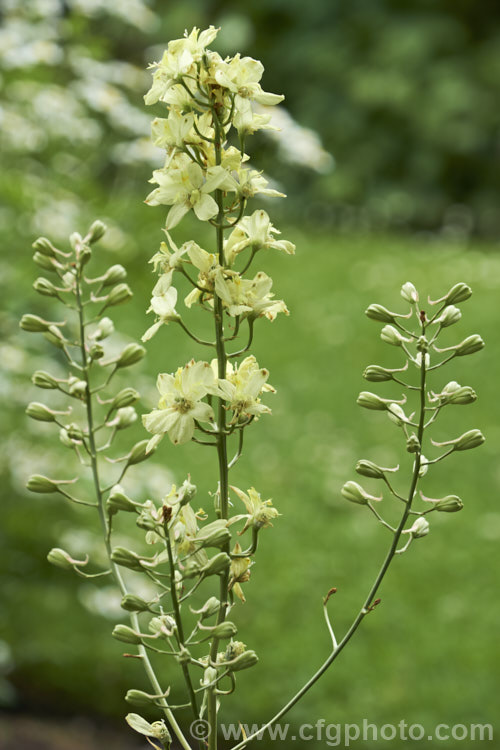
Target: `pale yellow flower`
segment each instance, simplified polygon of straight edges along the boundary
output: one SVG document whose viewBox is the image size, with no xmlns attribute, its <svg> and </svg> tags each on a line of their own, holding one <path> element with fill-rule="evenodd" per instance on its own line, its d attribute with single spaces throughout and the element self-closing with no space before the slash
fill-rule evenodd
<svg viewBox="0 0 500 750">
<path fill-rule="evenodd" d="M 295 250 L 295 245 L 289 241 L 276 239 L 274 235 L 279 235 L 280 233 L 272 224 L 268 215 L 264 210 L 260 209 L 255 211 L 251 216 L 245 216 L 231 233 L 225 245 L 225 253 L 228 263 L 234 260 L 235 256 L 247 248 L 249 248 L 254 252 L 264 248 L 276 249 L 287 254 L 294 254 Z"/>
<path fill-rule="evenodd" d="M 252 319 L 264 316 L 273 321 L 278 313 L 282 312 L 288 315 L 289 311 L 282 300 L 273 300 L 272 285 L 272 280 L 265 272 L 260 272 L 251 280 L 244 279 L 237 275 L 226 278 L 221 271 L 216 277 L 215 286 L 216 293 L 221 299 L 229 315 L 248 317 Z"/>
<path fill-rule="evenodd" d="M 226 402 L 226 407 L 234 412 L 232 422 L 237 422 L 243 417 L 258 417 L 262 414 L 272 412 L 269 408 L 260 402 L 259 396 L 265 391 L 276 392 L 267 382 L 270 372 L 266 369 L 260 368 L 254 356 L 250 355 L 244 359 L 237 368 L 232 368 L 225 378 L 218 381 L 218 393 Z M 214 369 L 215 360 L 211 363 Z"/>
<path fill-rule="evenodd" d="M 248 513 L 235 516 L 231 518 L 231 523 L 246 519 L 245 525 L 240 533 L 241 535 L 251 526 L 258 530 L 268 527 L 272 525 L 271 521 L 280 515 L 278 511 L 272 504 L 270 499 L 263 501 L 260 494 L 252 486 L 246 493 L 234 486 L 230 486 L 232 490 L 244 504 Z"/>
<path fill-rule="evenodd" d="M 175 375 L 162 373 L 158 376 L 157 387 L 161 397 L 159 401 L 158 408 L 143 416 L 143 423 L 147 431 L 156 436 L 150 443 L 155 446 L 166 432 L 175 445 L 188 442 L 194 436 L 195 421 L 210 422 L 214 417 L 212 408 L 202 400 L 208 393 L 212 393 L 216 387 L 213 371 L 207 362 L 191 360 L 186 366 L 177 370 Z"/>
</svg>

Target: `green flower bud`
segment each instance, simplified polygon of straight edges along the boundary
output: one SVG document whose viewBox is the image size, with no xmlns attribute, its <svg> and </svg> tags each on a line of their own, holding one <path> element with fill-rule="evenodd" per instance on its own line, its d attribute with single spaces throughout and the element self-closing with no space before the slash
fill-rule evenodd
<svg viewBox="0 0 500 750">
<path fill-rule="evenodd" d="M 106 508 L 109 514 L 113 514 L 119 511 L 130 512 L 137 512 L 137 504 L 126 495 L 120 485 L 115 485 L 111 490 L 110 494 L 106 502 Z"/>
<path fill-rule="evenodd" d="M 217 678 L 218 673 L 216 669 L 212 667 L 207 667 L 204 671 L 202 682 L 202 686 L 208 686 L 215 682 Z"/>
<path fill-rule="evenodd" d="M 138 555 L 127 549 L 122 547 L 117 547 L 112 550 L 111 560 L 118 565 L 137 571 L 142 572 L 144 569 L 141 563 L 141 559 Z"/>
<path fill-rule="evenodd" d="M 456 356 L 465 356 L 476 352 L 482 349 L 485 345 L 483 340 L 480 335 L 475 334 L 468 337 L 461 342 L 457 347 L 455 353 Z"/>
<path fill-rule="evenodd" d="M 442 395 L 441 400 L 441 404 L 466 405 L 472 403 L 477 399 L 477 395 L 473 389 L 469 386 L 462 386 L 448 394 Z"/>
<path fill-rule="evenodd" d="M 410 282 L 406 282 L 401 289 L 401 295 L 405 300 L 411 304 L 418 303 L 419 299 L 418 293 L 414 285 Z"/>
<path fill-rule="evenodd" d="M 29 491 L 42 494 L 49 493 L 58 492 L 58 483 L 54 480 L 48 478 L 42 475 L 32 475 L 28 480 L 26 487 Z"/>
<path fill-rule="evenodd" d="M 224 661 L 230 661 L 234 659 L 242 654 L 246 651 L 246 644 L 240 641 L 236 641 L 232 640 L 234 641 L 230 641 L 226 648 L 224 655 Z"/>
<path fill-rule="evenodd" d="M 181 506 L 185 505 L 193 499 L 196 494 L 197 488 L 190 480 L 189 476 L 182 484 L 179 488 L 178 493 L 178 501 Z"/>
<path fill-rule="evenodd" d="M 347 481 L 342 488 L 341 493 L 344 498 L 351 502 L 358 504 L 365 505 L 370 501 L 378 501 L 382 500 L 382 497 L 373 496 L 368 493 L 355 481 Z"/>
<path fill-rule="evenodd" d="M 112 320 L 107 317 L 103 317 L 99 322 L 98 327 L 91 337 L 98 341 L 105 339 L 110 336 L 114 331 L 114 325 Z"/>
<path fill-rule="evenodd" d="M 227 664 L 227 668 L 232 672 L 239 671 L 252 667 L 257 664 L 259 660 L 256 652 L 252 650 L 248 650 L 237 656 L 231 664 Z"/>
<path fill-rule="evenodd" d="M 365 408 L 372 410 L 378 410 L 383 411 L 387 409 L 388 404 L 394 403 L 388 399 L 383 399 L 374 394 L 370 392 L 361 392 L 358 397 L 357 404 Z"/>
<path fill-rule="evenodd" d="M 412 434 L 407 440 L 406 447 L 407 452 L 412 453 L 417 453 L 420 449 L 420 443 L 416 435 Z"/>
<path fill-rule="evenodd" d="M 404 411 L 401 406 L 397 403 L 390 403 L 387 408 L 388 414 L 389 419 L 394 422 L 397 426 L 401 427 L 402 425 L 408 423 L 408 420 Z"/>
<path fill-rule="evenodd" d="M 160 634 L 166 637 L 171 637 L 176 630 L 176 623 L 173 617 L 166 615 L 160 615 L 162 616 L 153 617 L 150 621 L 148 626 L 151 633 L 156 634 Z"/>
<path fill-rule="evenodd" d="M 168 750 L 172 743 L 172 739 L 169 731 L 164 721 L 162 719 L 157 721 L 153 722 L 152 726 L 153 732 L 153 737 L 161 741 L 165 745 Z"/>
<path fill-rule="evenodd" d="M 85 400 L 87 393 L 87 385 L 86 381 L 75 378 L 70 381 L 68 389 L 70 395 L 81 400 Z"/>
<path fill-rule="evenodd" d="M 108 426 L 114 426 L 117 430 L 121 430 L 125 429 L 129 427 L 137 421 L 137 413 L 133 407 L 129 406 L 130 407 L 124 407 L 117 410 L 116 415 L 114 419 L 107 423 Z"/>
<path fill-rule="evenodd" d="M 92 361 L 95 361 L 101 359 L 104 355 L 104 351 L 103 347 L 99 344 L 98 343 L 94 343 L 91 347 L 89 351 L 89 356 Z"/>
<path fill-rule="evenodd" d="M 34 290 L 44 296 L 53 297 L 58 297 L 58 292 L 55 286 L 48 280 L 43 277 L 39 277 L 34 283 L 33 286 Z"/>
<path fill-rule="evenodd" d="M 48 409 L 45 405 L 37 402 L 31 402 L 26 409 L 26 414 L 33 419 L 40 421 L 49 422 L 54 422 L 56 418 L 56 414 L 52 410 Z"/>
<path fill-rule="evenodd" d="M 231 538 L 231 533 L 227 527 L 227 521 L 224 519 L 218 519 L 201 528 L 196 535 L 195 540 L 201 547 L 223 547 Z"/>
<path fill-rule="evenodd" d="M 83 244 L 78 251 L 77 258 L 81 268 L 88 264 L 92 256 L 92 252 L 89 246 L 85 244 Z"/>
<path fill-rule="evenodd" d="M 110 406 L 110 411 L 115 409 L 119 409 L 130 405 L 134 403 L 140 398 L 140 394 L 132 387 L 126 387 L 117 394 L 114 398 Z"/>
<path fill-rule="evenodd" d="M 371 382 L 380 382 L 389 381 L 393 379 L 392 372 L 389 370 L 380 366 L 370 365 L 364 370 L 363 377 L 367 380 Z"/>
<path fill-rule="evenodd" d="M 191 609 L 194 614 L 200 615 L 200 620 L 207 619 L 216 614 L 217 614 L 220 608 L 220 601 L 216 597 L 212 596 L 205 603 L 201 609 L 197 610 Z"/>
<path fill-rule="evenodd" d="M 357 473 L 364 476 L 376 479 L 385 479 L 385 472 L 389 472 L 392 473 L 397 471 L 399 467 L 393 469 L 389 468 L 383 468 L 368 460 L 361 460 L 357 462 L 355 469 Z"/>
<path fill-rule="evenodd" d="M 33 261 L 40 267 L 44 270 L 50 272 L 55 273 L 57 272 L 57 268 L 54 260 L 47 256 L 38 252 L 33 255 Z"/>
<path fill-rule="evenodd" d="M 49 257 L 53 257 L 59 252 L 52 244 L 49 239 L 43 237 L 39 237 L 32 245 L 33 249 L 34 249 L 40 253 Z"/>
<path fill-rule="evenodd" d="M 131 689 L 126 693 L 125 700 L 129 703 L 137 705 L 149 706 L 156 705 L 156 700 L 155 696 L 150 695 L 141 690 Z"/>
<path fill-rule="evenodd" d="M 20 325 L 20 329 L 30 332 L 43 332 L 47 331 L 52 324 L 48 321 L 44 320 L 38 316 L 30 314 L 26 314 L 22 316 L 19 326 Z"/>
<path fill-rule="evenodd" d="M 87 242 L 91 244 L 98 241 L 105 233 L 107 229 L 106 225 L 100 220 L 95 220 L 92 224 L 89 229 L 88 233 L 86 237 Z"/>
<path fill-rule="evenodd" d="M 47 389 L 58 389 L 58 383 L 56 379 L 48 373 L 44 371 L 37 371 L 33 374 L 31 379 L 34 385 L 40 388 Z"/>
<path fill-rule="evenodd" d="M 149 603 L 144 600 L 140 597 L 132 594 L 127 594 L 122 598 L 121 603 L 121 607 L 127 611 L 132 612 L 144 612 L 149 610 Z"/>
<path fill-rule="evenodd" d="M 118 358 L 115 364 L 116 368 L 121 368 L 128 367 L 142 360 L 146 353 L 146 349 L 137 343 L 132 343 L 127 345 Z"/>
<path fill-rule="evenodd" d="M 229 567 L 231 562 L 231 558 L 226 553 L 222 552 L 212 558 L 201 568 L 200 572 L 205 576 L 217 575 L 223 573 Z"/>
<path fill-rule="evenodd" d="M 149 442 L 146 438 L 146 440 L 141 441 L 134 445 L 130 452 L 127 460 L 129 465 L 134 465 L 140 463 L 149 458 L 153 455 L 154 449 L 147 452 L 147 447 Z"/>
<path fill-rule="evenodd" d="M 138 633 L 128 626 L 121 624 L 117 624 L 114 628 L 112 632 L 112 636 L 118 640 L 123 642 L 137 645 L 141 644 L 142 640 Z"/>
<path fill-rule="evenodd" d="M 372 304 L 366 309 L 365 313 L 367 317 L 373 320 L 378 321 L 385 323 L 395 323 L 398 316 L 396 313 L 392 313 L 383 306 L 378 304 Z"/>
<path fill-rule="evenodd" d="M 443 299 L 444 305 L 454 305 L 466 300 L 469 299 L 472 294 L 472 290 L 467 284 L 463 283 L 458 283 L 452 287 Z"/>
<path fill-rule="evenodd" d="M 210 638 L 215 638 L 223 640 L 229 639 L 234 637 L 237 633 L 237 626 L 232 622 L 227 620 L 222 623 L 210 628 L 202 628 L 210 631 L 210 634 L 206 636 L 207 637 L 201 640 L 207 640 Z"/>
<path fill-rule="evenodd" d="M 65 427 L 68 436 L 71 440 L 78 441 L 82 441 L 84 437 L 84 433 L 81 427 L 78 424 L 72 423 Z"/>
<path fill-rule="evenodd" d="M 69 240 L 70 244 L 73 250 L 78 250 L 83 242 L 83 240 L 81 236 L 78 232 L 74 232 L 70 235 Z"/>
<path fill-rule="evenodd" d="M 450 513 L 457 512 L 463 509 L 463 504 L 461 500 L 458 496 L 454 495 L 449 495 L 439 500 L 435 505 L 435 509 L 440 512 L 446 512 Z"/>
<path fill-rule="evenodd" d="M 77 441 L 73 441 L 69 436 L 67 431 L 65 428 L 61 428 L 59 432 L 59 437 L 60 441 L 65 447 L 73 449 L 74 448 Z"/>
<path fill-rule="evenodd" d="M 402 336 L 399 332 L 394 326 L 390 325 L 385 325 L 381 332 L 381 339 L 386 343 L 396 346 L 402 346 L 403 343 L 407 343 L 411 341 L 411 339 Z"/>
<path fill-rule="evenodd" d="M 429 523 L 424 517 L 420 516 L 421 517 L 417 518 L 411 527 L 403 533 L 407 533 L 411 534 L 413 538 L 417 539 L 426 536 L 429 532 Z"/>
<path fill-rule="evenodd" d="M 456 323 L 461 319 L 462 315 L 460 309 L 452 305 L 448 305 L 444 310 L 436 319 L 435 322 L 439 324 L 443 328 L 447 327 Z"/>
<path fill-rule="evenodd" d="M 459 451 L 467 450 L 475 448 L 480 446 L 485 442 L 485 438 L 483 434 L 477 429 L 473 429 L 468 431 L 462 435 L 455 441 L 454 450 Z"/>
<path fill-rule="evenodd" d="M 132 296 L 132 292 L 127 284 L 119 284 L 113 288 L 105 299 L 105 307 L 114 306 L 120 304 L 129 300 Z"/>
<path fill-rule="evenodd" d="M 103 287 L 109 287 L 124 281 L 127 276 L 126 269 L 121 265 L 117 264 L 110 267 L 103 276 L 98 278 Z M 122 284 L 121 286 L 127 286 Z"/>
<path fill-rule="evenodd" d="M 47 560 L 52 564 L 58 567 L 68 570 L 73 570 L 75 562 L 66 551 L 60 548 L 54 548 L 49 551 L 47 556 Z M 83 565 L 86 561 L 82 561 Z"/>
</svg>

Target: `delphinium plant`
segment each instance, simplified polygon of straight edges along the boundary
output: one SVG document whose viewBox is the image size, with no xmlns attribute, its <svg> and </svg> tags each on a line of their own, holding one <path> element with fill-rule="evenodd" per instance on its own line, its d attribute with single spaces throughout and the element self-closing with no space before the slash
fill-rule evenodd
<svg viewBox="0 0 500 750">
<path fill-rule="evenodd" d="M 156 186 L 145 202 L 152 206 L 166 206 L 165 239 L 151 260 L 159 277 L 154 286 L 149 311 L 156 317 L 142 338 L 146 342 L 155 335 L 168 336 L 168 325 L 179 325 L 196 345 L 196 356 L 180 367 L 169 358 L 157 379 L 158 407 L 142 416 L 149 437 L 116 456 L 115 439 L 137 419 L 134 404 L 140 396 L 131 384 L 113 394 L 114 375 L 143 357 L 146 349 L 134 343 L 112 357 L 105 349 L 114 324 L 102 313 L 131 296 L 122 266 L 113 266 L 103 275 L 91 278 L 87 265 L 104 226 L 96 221 L 85 236 L 71 235 L 69 251 L 61 251 L 44 237 L 36 241 L 34 261 L 55 276 L 56 283 L 42 277 L 35 282 L 35 290 L 64 304 L 76 320 L 51 322 L 29 314 L 20 323 L 25 330 L 41 332 L 57 348 L 70 370 L 66 378 L 38 372 L 32 378 L 36 386 L 60 392 L 80 409 L 54 409 L 37 402 L 28 406 L 28 416 L 57 425 L 62 443 L 74 452 L 92 476 L 93 486 L 37 475 L 30 478 L 28 488 L 39 493 L 57 492 L 69 501 L 93 507 L 99 515 L 108 562 L 106 569 L 94 571 L 88 558 L 79 561 L 63 549 L 50 550 L 49 560 L 82 576 L 114 576 L 130 621 L 116 626 L 112 635 L 135 648 L 151 686 L 129 690 L 125 699 L 145 712 L 152 722 L 135 712 L 127 716 L 128 724 L 157 747 L 169 748 L 173 734 L 185 750 L 198 738 L 201 746 L 216 750 L 219 712 L 225 698 L 235 690 L 237 675 L 258 663 L 256 651 L 241 641 L 230 611 L 242 602 L 262 533 L 280 515 L 270 500 L 253 487 L 239 488 L 231 476 L 243 450 L 245 430 L 270 411 L 266 396 L 274 391 L 268 381 L 269 373 L 250 352 L 255 326 L 288 311 L 284 302 L 273 297 L 271 277 L 253 266 L 271 250 L 293 255 L 294 244 L 281 238 L 263 209 L 248 210 L 248 201 L 257 195 L 280 196 L 259 172 L 247 165 L 246 138 L 259 129 L 272 127 L 267 107 L 280 103 L 282 97 L 261 90 L 262 66 L 258 61 L 238 55 L 224 59 L 207 48 L 218 32 L 213 27 L 170 42 L 161 61 L 153 66 L 153 85 L 145 98 L 147 104 L 163 103 L 168 117 L 153 120 L 153 141 L 166 152 L 164 166 L 152 174 Z M 384 469 L 369 460 L 358 461 L 356 472 L 380 482 L 401 506 L 401 517 L 394 526 L 385 519 L 378 497 L 351 480 L 341 489 L 344 498 L 366 507 L 391 534 L 390 549 L 360 610 L 346 634 L 337 640 L 327 609 L 334 588 L 324 597 L 324 611 L 332 642 L 331 652 L 319 670 L 265 726 L 278 721 L 326 671 L 376 604 L 379 587 L 393 559 L 429 532 L 429 513 L 460 511 L 463 501 L 456 495 L 418 500 L 419 482 L 431 466 L 454 453 L 478 446 L 485 440 L 478 429 L 436 445 L 438 454 L 431 459 L 427 433 L 445 407 L 475 401 L 475 391 L 454 381 L 431 388 L 430 377 L 450 360 L 478 351 L 484 344 L 479 336 L 470 336 L 455 347 L 437 348 L 439 332 L 461 318 L 457 304 L 471 296 L 469 286 L 460 283 L 433 304 L 435 312 L 428 316 L 420 307 L 416 287 L 407 282 L 401 291 L 410 311 L 396 314 L 379 305 L 370 305 L 367 316 L 384 323 L 382 340 L 399 348 L 406 362 L 395 370 L 372 365 L 363 374 L 370 382 L 391 381 L 405 392 L 400 400 L 363 392 L 357 402 L 366 408 L 386 412 L 403 437 L 411 465 Z M 175 446 L 193 442 L 213 454 L 216 473 L 211 494 L 200 502 L 196 494 L 195 471 L 179 485 L 166 488 L 163 498 L 130 498 L 121 484 L 129 468 L 150 458 L 165 437 Z M 213 232 L 209 247 L 174 238 L 180 221 L 190 211 Z M 140 537 L 133 549 L 114 543 L 116 516 L 134 516 Z M 184 697 L 170 696 L 168 682 L 172 669 L 179 669 L 185 684 Z M 194 735 L 189 739 L 176 718 L 182 710 L 190 710 Z M 197 332 L 195 308 L 211 322 L 211 334 L 202 338 Z M 179 281 L 189 287 L 182 311 L 178 302 Z M 252 734 L 235 746 L 240 749 L 254 738 Z"/>
</svg>

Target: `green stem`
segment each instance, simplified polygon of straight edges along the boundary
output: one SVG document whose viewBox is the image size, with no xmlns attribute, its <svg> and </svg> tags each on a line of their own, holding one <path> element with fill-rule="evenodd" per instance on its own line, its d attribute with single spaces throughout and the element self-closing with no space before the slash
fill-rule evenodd
<svg viewBox="0 0 500 750">
<path fill-rule="evenodd" d="M 257 737 L 261 735 L 283 717 L 311 688 L 329 668 L 354 635 L 366 615 L 370 612 L 376 595 L 396 553 L 398 544 L 409 516 L 412 503 L 418 483 L 421 458 L 421 449 L 425 425 L 425 394 L 426 374 L 425 359 L 423 356 L 420 371 L 420 404 L 418 430 L 419 450 L 415 455 L 415 463 L 407 502 L 399 524 L 396 530 L 388 552 L 362 607 L 345 635 L 312 677 L 274 717 L 263 727 L 233 747 L 231 750 L 240 750 Z M 425 323 L 422 323 L 422 336 L 425 332 Z"/>
<path fill-rule="evenodd" d="M 226 412 L 223 399 L 218 397 L 217 412 L 217 447 L 219 470 L 219 492 L 220 504 L 219 513 L 221 518 L 227 519 L 229 502 L 228 493 L 228 467 L 226 421 Z M 214 292 L 214 312 L 216 347 L 218 367 L 218 379 L 226 379 L 227 356 L 225 348 L 222 300 Z M 210 687 L 207 691 L 207 718 L 209 723 L 208 750 L 217 750 L 217 699 L 215 687 Z M 219 263 L 224 269 L 225 263 L 223 243 L 224 239 L 224 229 L 223 225 L 224 211 L 223 191 L 215 190 L 215 199 L 218 206 L 218 212 L 216 228 L 216 240 Z M 227 569 L 220 577 L 220 604 L 217 617 L 217 625 L 225 621 L 228 605 L 228 593 L 229 573 Z M 215 150 L 216 164 L 221 165 L 221 157 L 223 133 L 216 111 L 212 109 L 215 129 Z M 211 643 L 210 660 L 216 663 L 219 643 L 219 638 L 214 638 Z M 229 554 L 230 546 L 228 541 L 223 551 Z"/>
<path fill-rule="evenodd" d="M 89 444 L 91 465 L 95 492 L 98 503 L 98 511 L 104 538 L 106 550 L 112 572 L 122 596 L 128 595 L 128 591 L 118 566 L 111 559 L 111 545 L 108 532 L 108 524 L 105 513 L 103 496 L 100 485 L 98 459 L 94 435 L 92 402 L 88 359 L 85 344 L 85 333 L 84 308 L 82 302 L 80 284 L 80 278 L 77 276 L 76 289 L 76 297 L 79 322 L 80 346 L 84 378 L 87 384 L 86 410 L 89 436 Z M 172 729 L 184 750 L 192 750 L 176 720 L 165 698 L 158 701 Z M 144 646 L 140 645 L 138 649 L 145 671 L 155 694 L 164 694 Z M 130 613 L 130 620 L 133 629 L 140 632 L 140 624 L 136 613 Z"/>
</svg>

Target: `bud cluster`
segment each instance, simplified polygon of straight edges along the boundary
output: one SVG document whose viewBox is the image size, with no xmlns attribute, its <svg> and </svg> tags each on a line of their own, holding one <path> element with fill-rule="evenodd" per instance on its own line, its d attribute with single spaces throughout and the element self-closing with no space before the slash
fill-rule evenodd
<svg viewBox="0 0 500 750">
<path fill-rule="evenodd" d="M 463 315 L 456 305 L 468 299 L 472 293 L 470 287 L 463 283 L 456 284 L 443 297 L 428 303 L 438 309 L 429 317 L 419 306 L 419 293 L 410 281 L 402 286 L 401 295 L 411 308 L 406 313 L 392 312 L 380 305 L 370 305 L 366 311 L 367 317 L 385 324 L 381 332 L 381 341 L 401 348 L 405 361 L 403 367 L 392 369 L 370 364 L 364 371 L 364 378 L 371 382 L 393 381 L 403 387 L 403 399 L 383 398 L 371 392 L 361 392 L 356 403 L 367 409 L 386 412 L 391 422 L 401 430 L 406 446 L 406 451 L 414 456 L 409 491 L 405 493 L 397 491 L 388 475 L 398 472 L 399 466 L 393 469 L 383 468 L 368 460 L 359 460 L 355 470 L 362 476 L 382 481 L 391 495 L 404 503 L 404 512 L 399 526 L 394 528 L 387 523 L 373 505 L 373 501 L 381 501 L 384 496 L 373 495 L 356 482 L 348 481 L 342 489 L 342 496 L 349 501 L 368 507 L 379 521 L 399 539 L 403 533 L 409 536 L 406 544 L 399 549 L 394 548 L 395 553 L 404 552 L 413 540 L 427 536 L 430 522 L 424 516 L 433 511 L 450 513 L 460 511 L 464 504 L 456 494 L 432 500 L 421 493 L 422 500 L 431 506 L 419 511 L 413 507 L 420 480 L 427 475 L 429 468 L 456 452 L 480 447 L 485 439 L 479 429 L 470 429 L 459 437 L 439 442 L 431 440 L 432 446 L 446 449 L 431 460 L 422 453 L 427 430 L 435 423 L 442 409 L 449 406 L 472 404 L 478 396 L 470 386 L 462 386 L 455 381 L 450 381 L 437 392 L 428 390 L 429 377 L 455 357 L 472 354 L 483 348 L 484 343 L 479 335 L 472 335 L 455 345 L 439 349 L 436 342 L 442 330 L 458 322 Z M 417 396 L 415 406 L 409 406 L 406 401 Z M 416 326 L 411 325 L 412 318 L 417 320 Z M 412 380 L 411 372 L 417 373 Z"/>
</svg>

